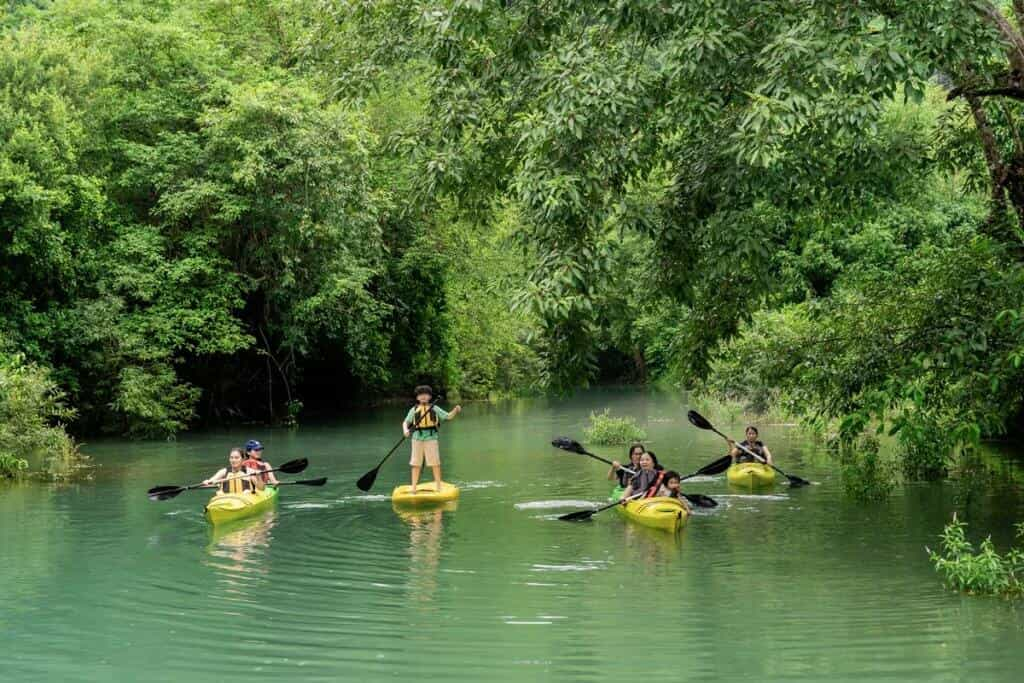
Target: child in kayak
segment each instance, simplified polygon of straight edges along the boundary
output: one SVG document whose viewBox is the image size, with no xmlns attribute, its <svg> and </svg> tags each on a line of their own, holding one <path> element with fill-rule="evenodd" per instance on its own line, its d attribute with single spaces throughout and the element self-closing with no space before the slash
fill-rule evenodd
<svg viewBox="0 0 1024 683">
<path fill-rule="evenodd" d="M 270 463 L 262 459 L 263 445 L 257 440 L 249 440 L 245 446 L 247 458 L 242 465 L 255 472 L 261 473 L 256 479 L 258 489 L 262 490 L 268 483 L 274 486 L 278 486 L 278 481 L 274 472 L 267 472 L 265 471 L 273 468 Z"/>
<path fill-rule="evenodd" d="M 415 388 L 417 405 L 410 409 L 402 423 L 403 434 L 407 438 L 411 436 L 411 482 L 410 493 L 415 494 L 424 461 L 431 467 L 436 488 L 440 493 L 442 481 L 438 441 L 438 430 L 441 422 L 454 419 L 461 411 L 461 406 L 457 404 L 451 412 L 447 412 L 431 403 L 433 396 L 431 386 L 421 385 Z"/>
<path fill-rule="evenodd" d="M 650 452 L 645 452 L 640 458 L 640 470 L 631 480 L 622 495 L 623 502 L 634 494 L 643 492 L 643 497 L 651 497 L 656 494 L 664 478 L 664 472 L 658 468 L 655 456 Z"/>
<path fill-rule="evenodd" d="M 660 497 L 665 497 L 672 498 L 679 501 L 688 512 L 691 510 L 689 503 L 681 491 L 681 477 L 679 473 L 675 471 L 669 471 L 665 473 L 664 480 L 657 494 Z"/>
<path fill-rule="evenodd" d="M 731 447 L 730 455 L 733 457 L 733 463 L 754 462 L 763 462 L 752 456 L 739 446 L 742 446 L 760 456 L 769 465 L 773 464 L 773 458 L 768 448 L 759 439 L 759 433 L 756 427 L 751 425 L 746 428 L 745 435 L 746 439 L 738 445 L 732 440 L 728 440 Z"/>
<path fill-rule="evenodd" d="M 618 461 L 613 460 L 612 466 L 607 475 L 607 480 L 616 480 L 619 487 L 625 488 L 629 484 L 629 480 L 633 475 L 626 471 Z M 635 443 L 630 447 L 629 456 L 629 464 L 627 468 L 636 472 L 640 469 L 639 461 L 641 456 L 645 451 L 644 446 L 639 443 Z"/>
<path fill-rule="evenodd" d="M 229 454 L 229 463 L 227 467 L 221 469 L 210 478 L 201 482 L 206 486 L 216 486 L 221 493 L 241 494 L 245 492 L 256 492 L 256 477 L 247 475 L 253 474 L 253 471 L 244 466 L 242 448 L 232 448 Z"/>
</svg>

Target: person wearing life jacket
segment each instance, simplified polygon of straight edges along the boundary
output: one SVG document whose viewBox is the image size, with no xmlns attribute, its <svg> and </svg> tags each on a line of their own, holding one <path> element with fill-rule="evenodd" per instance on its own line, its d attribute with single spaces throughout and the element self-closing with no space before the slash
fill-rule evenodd
<svg viewBox="0 0 1024 683">
<path fill-rule="evenodd" d="M 247 457 L 243 464 L 247 468 L 255 472 L 261 473 L 255 480 L 257 484 L 257 489 L 262 490 L 268 484 L 275 486 L 279 483 L 274 472 L 265 472 L 273 467 L 269 463 L 262 458 L 263 446 L 258 440 L 248 440 L 245 447 Z"/>
<path fill-rule="evenodd" d="M 243 453 L 241 448 L 232 448 L 229 454 L 229 463 L 227 467 L 221 469 L 210 478 L 201 482 L 206 486 L 216 486 L 221 493 L 235 494 L 252 493 L 256 491 L 256 477 L 252 476 L 253 471 L 245 467 L 243 461 Z"/>
<path fill-rule="evenodd" d="M 607 480 L 617 481 L 618 486 L 624 488 L 628 486 L 629 482 L 633 475 L 628 470 L 635 472 L 640 468 L 639 461 L 641 456 L 645 451 L 644 445 L 635 442 L 630 448 L 629 453 L 629 463 L 625 468 L 617 461 L 613 460 L 612 466 L 607 475 Z"/>
<path fill-rule="evenodd" d="M 410 409 L 402 423 L 402 430 L 406 438 L 411 437 L 411 482 L 410 493 L 415 495 L 424 461 L 432 470 L 436 491 L 441 492 L 442 481 L 438 439 L 438 433 L 441 422 L 454 419 L 461 411 L 461 405 L 456 405 L 450 413 L 432 404 L 433 394 L 431 386 L 421 385 L 415 388 L 417 404 Z"/>
<path fill-rule="evenodd" d="M 621 499 L 624 503 L 631 496 L 642 492 L 642 497 L 655 497 L 664 478 L 664 471 L 658 466 L 656 458 L 652 452 L 645 452 L 640 458 L 640 470 L 630 481 L 623 494 Z"/>
<path fill-rule="evenodd" d="M 745 440 L 738 445 L 731 439 L 729 441 L 731 448 L 730 454 L 734 463 L 753 462 L 764 462 L 770 465 L 773 464 L 772 454 L 762 441 L 759 440 L 759 434 L 757 428 L 751 425 L 746 428 L 745 435 Z M 751 451 L 761 458 L 751 456 L 747 451 Z"/>
<path fill-rule="evenodd" d="M 658 497 L 665 497 L 674 499 L 681 503 L 685 509 L 689 512 L 691 508 L 688 501 L 681 491 L 681 477 L 679 473 L 675 471 L 666 471 L 664 477 L 664 479 L 657 494 Z"/>
</svg>

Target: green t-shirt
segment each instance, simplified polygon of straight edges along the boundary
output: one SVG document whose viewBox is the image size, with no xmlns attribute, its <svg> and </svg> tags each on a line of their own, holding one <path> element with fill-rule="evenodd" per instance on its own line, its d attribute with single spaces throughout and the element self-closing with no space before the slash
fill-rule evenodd
<svg viewBox="0 0 1024 683">
<path fill-rule="evenodd" d="M 437 440 L 438 436 L 438 431 L 429 432 L 429 431 L 412 430 L 411 436 L 412 440 L 427 441 Z M 450 414 L 439 407 L 435 406 L 433 411 L 436 413 L 438 421 L 446 421 L 451 419 Z M 415 406 L 409 410 L 405 419 L 405 423 L 411 427 L 416 419 L 416 408 Z"/>
</svg>

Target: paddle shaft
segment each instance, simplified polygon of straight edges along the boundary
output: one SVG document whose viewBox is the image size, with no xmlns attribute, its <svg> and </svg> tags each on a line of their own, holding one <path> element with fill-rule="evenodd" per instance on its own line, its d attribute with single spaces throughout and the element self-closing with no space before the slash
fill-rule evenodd
<svg viewBox="0 0 1024 683">
<path fill-rule="evenodd" d="M 591 511 L 584 517 L 588 518 L 599 512 L 606 510 L 621 504 L 623 500 L 628 501 L 634 500 L 642 496 L 646 493 L 642 491 L 627 498 L 620 499 Z"/>
<path fill-rule="evenodd" d="M 613 462 L 589 452 L 583 450 L 582 454 L 586 455 L 606 464 L 614 466 Z M 626 472 L 631 475 L 636 476 L 638 472 L 629 468 L 620 465 L 618 469 Z M 695 477 L 700 475 L 700 471 L 686 476 L 680 477 L 681 482 Z"/>
<path fill-rule="evenodd" d="M 258 472 L 231 474 L 221 479 L 212 480 L 208 483 L 203 483 L 196 485 L 192 485 L 184 488 L 185 491 L 194 488 L 207 488 L 216 486 L 218 484 L 236 479 L 257 476 L 271 472 L 281 471 L 282 468 L 272 468 L 265 470 L 261 470 Z"/>
<path fill-rule="evenodd" d="M 788 474 L 776 466 L 772 463 L 768 463 L 765 458 L 757 454 L 739 442 L 732 442 L 739 448 L 756 459 L 762 464 L 765 464 L 785 477 L 791 482 L 795 480 L 802 482 L 804 481 L 798 477 Z M 712 426 L 710 429 L 720 436 L 722 436 L 727 442 L 731 440 Z"/>
<path fill-rule="evenodd" d="M 379 469 L 402 444 L 406 439 L 411 437 L 404 435 L 382 459 L 374 469 Z M 419 415 L 414 422 L 412 427 L 410 430 L 410 434 L 417 429 L 420 422 L 436 405 L 436 401 L 429 403 L 428 410 Z"/>
<path fill-rule="evenodd" d="M 712 498 L 699 494 L 684 494 L 682 495 L 692 504 L 702 507 L 713 507 L 717 506 L 717 502 Z M 614 466 L 614 463 L 584 450 L 581 453 L 604 463 Z M 699 476 L 703 473 L 699 471 L 697 472 L 680 478 L 680 482 Z M 628 468 L 620 466 L 619 469 L 636 477 L 637 472 Z M 700 469 L 703 470 L 710 466 L 710 465 Z M 637 496 L 631 496 L 631 499 Z"/>
</svg>

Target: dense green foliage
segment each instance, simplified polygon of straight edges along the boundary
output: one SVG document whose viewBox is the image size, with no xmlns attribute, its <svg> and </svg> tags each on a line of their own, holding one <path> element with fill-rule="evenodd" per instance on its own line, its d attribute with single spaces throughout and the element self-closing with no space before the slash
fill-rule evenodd
<svg viewBox="0 0 1024 683">
<path fill-rule="evenodd" d="M 199 418 L 291 420 L 303 406 L 315 410 L 431 380 L 472 398 L 576 386 L 598 379 L 667 380 L 761 410 L 774 406 L 823 427 L 835 424 L 847 450 L 870 428 L 895 434 L 907 478 L 943 476 L 956 455 L 1016 420 L 1024 398 L 1024 249 L 1024 146 L 1017 122 L 1024 113 L 1024 3 L 986 0 L 820 1 L 521 0 L 254 0 L 243 3 L 64 0 L 7 5 L 0 44 L 0 332 L 31 362 L 48 368 L 80 415 L 76 428 L 150 435 L 175 431 Z M 865 455 L 844 461 L 853 481 L 881 481 L 879 463 Z"/>
<path fill-rule="evenodd" d="M 58 475 L 65 473 L 67 467 L 75 464 L 77 454 L 74 444 L 61 425 L 75 415 L 66 405 L 63 393 L 45 370 L 26 362 L 21 356 L 5 354 L 0 350 L 0 479 L 20 476 L 31 467 L 35 471 L 43 470 Z"/>
<path fill-rule="evenodd" d="M 953 521 L 942 530 L 940 551 L 929 550 L 929 556 L 936 569 L 952 589 L 975 594 L 1018 595 L 1024 592 L 1024 549 L 1014 548 L 1002 554 L 997 551 L 990 537 L 983 540 L 977 550 L 966 537 L 967 524 L 954 516 Z M 1017 539 L 1024 542 L 1024 523 L 1017 524 Z"/>
<path fill-rule="evenodd" d="M 635 418 L 629 416 L 617 417 L 611 417 L 610 412 L 607 408 L 603 413 L 590 413 L 590 423 L 584 430 L 586 442 L 601 445 L 627 445 L 645 440 L 647 436 L 645 431 L 637 425 Z"/>
<path fill-rule="evenodd" d="M 471 396 L 512 390 L 532 361 L 520 347 L 531 326 L 527 317 L 510 314 L 513 291 L 483 277 L 508 270 L 498 237 L 457 234 L 444 223 L 450 216 L 421 209 L 407 194 L 414 170 L 396 162 L 387 140 L 420 109 L 413 84 L 399 83 L 373 100 L 331 99 L 330 79 L 308 67 L 302 57 L 318 2 L 106 2 L 83 0 L 44 4 L 42 11 L 10 13 L 0 43 L 0 330 L 30 361 L 49 367 L 79 412 L 78 429 L 158 435 L 176 431 L 197 419 L 291 419 L 301 406 L 355 402 L 358 395 L 405 392 L 418 378 L 451 385 Z M 488 300 L 469 301 L 486 290 Z"/>
<path fill-rule="evenodd" d="M 837 421 L 848 445 L 870 425 L 898 433 L 908 477 L 941 477 L 954 453 L 1003 428 L 1020 410 L 1021 221 L 1024 217 L 1024 149 L 1017 125 L 1024 96 L 1024 4 L 966 0 L 903 2 L 626 2 L 619 0 L 553 3 L 420 0 L 412 3 L 332 2 L 334 23 L 360 25 L 360 37 L 373 48 L 338 71 L 341 84 L 370 72 L 416 65 L 426 73 L 428 118 L 407 139 L 410 162 L 421 164 L 423 196 L 448 195 L 469 215 L 487 211 L 496 196 L 517 205 L 521 223 L 517 235 L 533 266 L 521 302 L 541 326 L 538 347 L 550 387 L 569 387 L 601 375 L 614 357 L 633 359 L 636 376 L 662 376 L 761 406 L 780 399 L 789 411 L 819 423 Z M 329 40 L 324 48 L 343 62 L 347 58 Z"/>
</svg>

